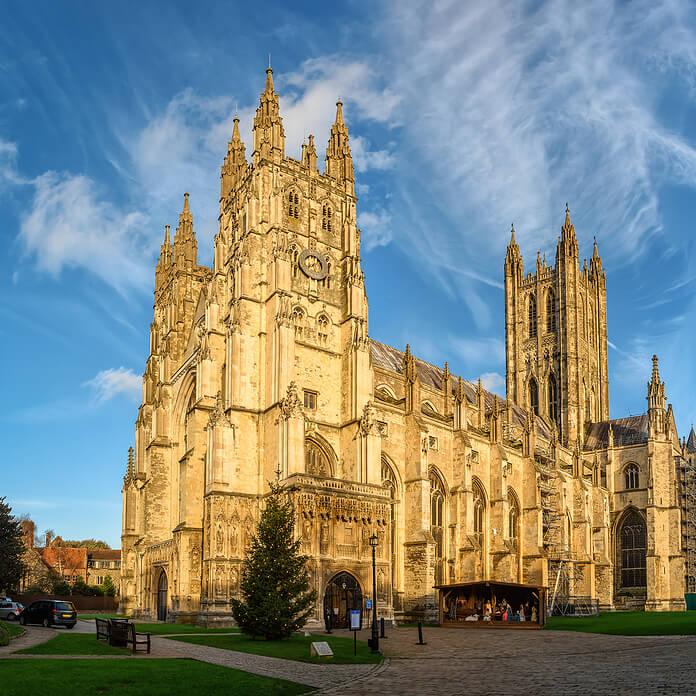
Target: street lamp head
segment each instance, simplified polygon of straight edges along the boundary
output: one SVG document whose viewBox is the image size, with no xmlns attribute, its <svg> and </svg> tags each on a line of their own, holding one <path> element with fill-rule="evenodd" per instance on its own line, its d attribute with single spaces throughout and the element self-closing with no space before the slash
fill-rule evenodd
<svg viewBox="0 0 696 696">
<path fill-rule="evenodd" d="M 370 546 L 374 547 L 378 546 L 378 538 L 376 534 L 372 534 L 374 535 L 370 536 L 369 541 Z"/>
</svg>

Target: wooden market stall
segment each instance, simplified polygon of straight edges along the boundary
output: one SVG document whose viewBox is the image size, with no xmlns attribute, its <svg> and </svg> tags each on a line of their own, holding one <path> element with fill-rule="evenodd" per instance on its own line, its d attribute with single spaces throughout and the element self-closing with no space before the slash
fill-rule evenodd
<svg viewBox="0 0 696 696">
<path fill-rule="evenodd" d="M 449 627 L 538 629 L 543 628 L 546 623 L 546 588 L 542 586 L 492 581 L 472 582 L 448 584 L 435 586 L 439 595 L 439 619 L 440 625 Z"/>
</svg>

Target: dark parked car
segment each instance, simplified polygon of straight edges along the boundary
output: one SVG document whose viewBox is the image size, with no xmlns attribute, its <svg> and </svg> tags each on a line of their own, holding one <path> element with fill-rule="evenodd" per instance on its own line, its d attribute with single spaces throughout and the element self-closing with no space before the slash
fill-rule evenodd
<svg viewBox="0 0 696 696">
<path fill-rule="evenodd" d="M 53 626 L 64 626 L 71 629 L 75 626 L 77 619 L 77 613 L 75 607 L 71 602 L 58 600 L 39 600 L 26 607 L 20 616 L 20 622 L 22 625 L 31 624 L 42 624 L 46 627 Z"/>
</svg>

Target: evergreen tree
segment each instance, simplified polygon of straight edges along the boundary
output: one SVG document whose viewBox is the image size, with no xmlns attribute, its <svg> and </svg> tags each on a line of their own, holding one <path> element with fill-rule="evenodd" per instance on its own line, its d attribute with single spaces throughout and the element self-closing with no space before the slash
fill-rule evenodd
<svg viewBox="0 0 696 696">
<path fill-rule="evenodd" d="M 102 584 L 101 587 L 103 591 L 104 595 L 112 597 L 116 595 L 117 590 L 115 585 L 110 575 L 106 575 Z"/>
<path fill-rule="evenodd" d="M 11 508 L 5 501 L 5 497 L 0 497 L 0 591 L 7 592 L 18 588 L 23 568 L 23 563 L 21 557 L 25 549 L 20 521 L 11 515 Z"/>
<path fill-rule="evenodd" d="M 309 589 L 309 579 L 306 565 L 307 557 L 300 554 L 300 541 L 293 538 L 294 517 L 292 508 L 279 485 L 271 483 L 271 492 L 260 518 L 257 533 L 253 538 L 244 563 L 240 588 L 243 599 L 232 601 L 234 617 L 243 632 L 254 637 L 263 637 L 268 640 L 278 640 L 289 636 L 304 625 L 312 610 L 317 592 Z"/>
</svg>

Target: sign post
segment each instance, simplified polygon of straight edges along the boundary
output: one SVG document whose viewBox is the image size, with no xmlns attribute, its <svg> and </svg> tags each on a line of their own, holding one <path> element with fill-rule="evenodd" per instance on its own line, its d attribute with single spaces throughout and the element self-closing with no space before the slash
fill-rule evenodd
<svg viewBox="0 0 696 696">
<path fill-rule="evenodd" d="M 357 655 L 357 632 L 361 627 L 361 610 L 359 609 L 357 610 L 350 610 L 350 627 L 354 634 L 354 655 Z"/>
</svg>

